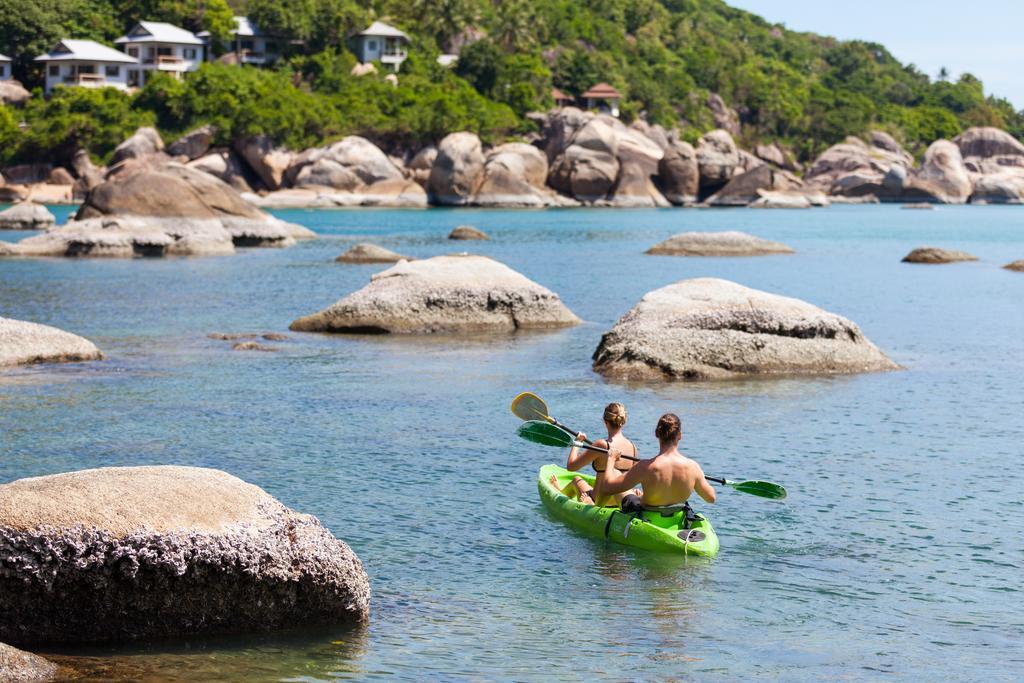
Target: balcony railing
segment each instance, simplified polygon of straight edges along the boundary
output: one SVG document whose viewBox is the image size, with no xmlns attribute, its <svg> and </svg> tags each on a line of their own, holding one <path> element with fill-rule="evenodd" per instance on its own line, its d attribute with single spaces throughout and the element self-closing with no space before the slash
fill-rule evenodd
<svg viewBox="0 0 1024 683">
<path fill-rule="evenodd" d="M 158 68 L 174 68 L 184 66 L 185 62 L 179 57 L 172 55 L 159 55 L 159 56 L 145 59 L 142 63 L 145 65 L 154 65 Z"/>
<path fill-rule="evenodd" d="M 63 77 L 63 83 L 68 84 L 89 87 L 100 87 L 106 84 L 106 77 L 100 74 L 88 73 L 81 73 Z"/>
</svg>

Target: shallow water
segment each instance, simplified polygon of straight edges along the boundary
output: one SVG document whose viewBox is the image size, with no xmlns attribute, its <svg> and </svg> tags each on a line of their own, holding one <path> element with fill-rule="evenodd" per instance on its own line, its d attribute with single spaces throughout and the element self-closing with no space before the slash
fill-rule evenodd
<svg viewBox="0 0 1024 683">
<path fill-rule="evenodd" d="M 901 211 L 897 207 L 853 206 L 819 210 L 279 211 L 324 236 L 286 250 L 242 250 L 234 257 L 205 259 L 0 261 L 0 315 L 52 324 L 91 338 L 110 356 L 104 363 L 24 368 L 0 375 L 0 481 L 89 467 L 167 463 L 217 467 L 259 485 L 295 509 L 314 514 L 361 555 L 373 582 L 372 622 L 362 629 L 61 651 L 61 659 L 96 679 L 113 675 L 143 680 L 538 679 L 1013 680 L 1024 670 L 1024 509 L 1021 465 L 1024 437 L 1024 276 L 999 267 L 1024 255 L 1024 208 L 947 206 L 933 211 Z M 589 369 L 599 336 L 645 292 L 685 277 L 715 276 L 809 301 L 855 320 L 906 371 L 849 377 L 636 386 L 606 382 Z M 684 446 L 711 475 L 780 481 L 791 495 L 781 504 L 725 490 L 709 513 L 721 538 L 722 552 L 713 561 L 667 557 L 587 540 L 548 518 L 536 496 L 536 468 L 565 454 L 515 440 L 509 400 L 522 389 L 540 392 L 559 418 L 594 434 L 605 403 L 621 399 L 631 411 L 627 433 L 648 453 L 654 448 L 653 425 L 663 411 L 679 411 L 685 423 Z M 288 323 L 362 286 L 380 266 L 344 266 L 332 260 L 353 243 L 367 239 L 415 257 L 464 250 L 493 256 L 557 292 L 586 323 L 570 330 L 469 340 L 293 335 L 273 354 L 232 352 L 231 343 L 206 338 L 212 332 L 287 332 Z M 671 258 L 642 255 L 651 244 L 684 229 L 739 229 L 791 244 L 798 254 L 744 259 Z M 964 249 L 981 257 L 978 263 L 913 267 L 898 260 L 922 243 Z M 444 236 L 462 222 L 491 233 L 490 243 L 450 243 Z"/>
</svg>

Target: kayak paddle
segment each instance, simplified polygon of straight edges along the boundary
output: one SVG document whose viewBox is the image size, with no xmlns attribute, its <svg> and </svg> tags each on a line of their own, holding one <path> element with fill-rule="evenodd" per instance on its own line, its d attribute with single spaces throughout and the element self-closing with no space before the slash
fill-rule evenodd
<svg viewBox="0 0 1024 683">
<path fill-rule="evenodd" d="M 549 415 L 546 403 L 538 396 L 529 392 L 524 392 L 515 397 L 511 405 L 511 412 L 524 421 L 541 421 L 553 425 L 574 438 L 579 432 L 568 427 Z"/>
<path fill-rule="evenodd" d="M 536 420 L 529 420 L 519 427 L 517 433 L 523 439 L 546 446 L 565 447 L 574 445 L 590 450 L 608 453 L 607 449 L 577 442 L 571 435 L 547 422 Z M 770 499 L 779 500 L 787 498 L 787 492 L 783 487 L 775 483 L 757 480 L 737 481 L 728 480 L 724 478 L 705 476 L 708 481 L 714 482 L 744 493 Z M 630 456 L 622 455 L 623 459 L 638 460 Z"/>
</svg>

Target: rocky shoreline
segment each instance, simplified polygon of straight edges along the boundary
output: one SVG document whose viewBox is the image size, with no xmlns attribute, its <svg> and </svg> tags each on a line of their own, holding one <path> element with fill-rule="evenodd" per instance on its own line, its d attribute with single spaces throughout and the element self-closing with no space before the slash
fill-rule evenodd
<svg viewBox="0 0 1024 683">
<path fill-rule="evenodd" d="M 780 144 L 756 144 L 751 151 L 741 149 L 728 129 L 712 130 L 690 145 L 679 132 L 637 120 L 628 125 L 611 116 L 567 107 L 533 115 L 539 130 L 518 141 L 487 147 L 474 132 L 459 131 L 421 149 L 387 152 L 366 138 L 352 135 L 325 146 L 296 151 L 281 147 L 265 136 L 246 137 L 227 147 L 213 147 L 215 131 L 206 125 L 165 146 L 156 129 L 142 128 L 116 148 L 108 168 L 95 167 L 84 149 L 76 153 L 69 169 L 40 163 L 3 168 L 0 202 L 78 203 L 103 182 L 173 163 L 225 183 L 250 204 L 261 209 L 309 208 L 462 206 L 516 208 L 576 207 L 692 207 L 810 208 L 834 203 L 889 202 L 908 204 L 1024 204 L 1024 145 L 1002 129 L 972 127 L 951 140 L 935 140 L 918 163 L 893 137 L 882 131 L 872 131 L 863 139 L 851 136 L 827 149 L 804 169 Z"/>
</svg>

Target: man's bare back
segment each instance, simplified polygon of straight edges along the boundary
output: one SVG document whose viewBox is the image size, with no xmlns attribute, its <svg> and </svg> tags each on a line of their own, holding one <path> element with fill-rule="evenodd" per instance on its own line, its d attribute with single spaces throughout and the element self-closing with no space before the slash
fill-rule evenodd
<svg viewBox="0 0 1024 683">
<path fill-rule="evenodd" d="M 621 454 L 613 449 L 609 455 L 603 491 L 608 494 L 620 493 L 638 485 L 643 487 L 643 505 L 654 507 L 679 504 L 687 500 L 695 490 L 707 503 L 714 503 L 716 499 L 715 491 L 707 481 L 699 464 L 679 453 L 678 447 L 681 431 L 677 416 L 671 415 L 676 422 L 671 430 L 663 430 L 659 422 L 659 430 L 668 433 L 658 434 L 661 447 L 659 454 L 653 458 L 641 460 L 625 473 L 616 469 L 615 462 Z"/>
</svg>

